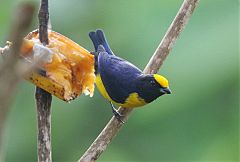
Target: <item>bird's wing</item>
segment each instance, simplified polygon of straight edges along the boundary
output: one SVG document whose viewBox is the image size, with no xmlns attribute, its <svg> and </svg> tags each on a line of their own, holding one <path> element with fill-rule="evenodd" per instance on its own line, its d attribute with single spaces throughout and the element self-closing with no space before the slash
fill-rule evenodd
<svg viewBox="0 0 240 162">
<path fill-rule="evenodd" d="M 135 86 L 134 82 L 138 76 L 142 74 L 142 71 L 132 64 L 125 60 L 114 55 L 110 55 L 106 52 L 100 52 L 98 56 L 98 71 L 101 77 L 103 83 L 108 94 L 111 98 L 113 100 L 118 103 L 124 103 L 125 99 L 129 96 L 129 94 L 135 91 Z"/>
</svg>

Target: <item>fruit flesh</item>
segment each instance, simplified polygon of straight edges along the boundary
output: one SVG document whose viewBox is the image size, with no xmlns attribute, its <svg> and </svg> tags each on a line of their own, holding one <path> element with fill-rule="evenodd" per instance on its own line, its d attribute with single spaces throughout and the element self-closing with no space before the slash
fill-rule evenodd
<svg viewBox="0 0 240 162">
<path fill-rule="evenodd" d="M 49 30 L 49 44 L 45 47 L 40 47 L 42 46 L 38 38 L 38 32 L 37 30 L 30 33 L 26 36 L 21 49 L 21 55 L 26 58 L 36 61 L 36 58 L 40 68 L 41 66 L 46 73 L 46 76 L 43 75 L 35 71 L 31 72 L 26 79 L 30 81 L 36 85 L 61 99 L 65 101 L 69 101 L 74 99 L 83 93 L 93 95 L 95 78 L 94 71 L 94 56 L 85 49 L 77 44 L 66 37 L 56 32 Z M 46 52 L 39 50 L 46 48 Z M 37 57 L 38 53 L 42 54 Z"/>
</svg>

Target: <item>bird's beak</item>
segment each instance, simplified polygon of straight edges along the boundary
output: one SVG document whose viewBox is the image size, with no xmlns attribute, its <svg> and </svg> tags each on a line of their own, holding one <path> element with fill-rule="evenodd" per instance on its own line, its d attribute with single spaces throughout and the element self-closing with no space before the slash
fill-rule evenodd
<svg viewBox="0 0 240 162">
<path fill-rule="evenodd" d="M 169 87 L 165 87 L 167 88 L 161 88 L 160 91 L 161 92 L 165 94 L 171 94 L 172 93 Z"/>
</svg>

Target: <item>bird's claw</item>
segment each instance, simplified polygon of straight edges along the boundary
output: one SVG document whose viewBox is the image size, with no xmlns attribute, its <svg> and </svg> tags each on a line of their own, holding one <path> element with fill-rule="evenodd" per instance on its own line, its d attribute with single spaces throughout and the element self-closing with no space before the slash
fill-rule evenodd
<svg viewBox="0 0 240 162">
<path fill-rule="evenodd" d="M 124 124 L 125 123 L 121 118 L 125 116 L 123 115 L 116 110 L 114 111 L 113 109 L 113 113 L 117 120 L 122 123 Z"/>
<path fill-rule="evenodd" d="M 123 115 L 117 111 L 111 102 L 110 102 L 112 109 L 112 111 L 117 120 L 123 124 L 125 123 L 121 118 L 125 116 Z"/>
</svg>

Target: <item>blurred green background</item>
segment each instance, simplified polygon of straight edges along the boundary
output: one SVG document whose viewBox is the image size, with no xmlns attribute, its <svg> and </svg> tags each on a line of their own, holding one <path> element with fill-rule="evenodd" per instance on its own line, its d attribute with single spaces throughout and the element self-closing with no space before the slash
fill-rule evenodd
<svg viewBox="0 0 240 162">
<path fill-rule="evenodd" d="M 150 161 L 173 162 L 185 161 L 206 162 L 239 162 L 239 73 L 238 69 L 239 57 L 238 49 L 239 43 L 238 9 L 239 5 L 237 0 L 201 0 L 199 5 L 187 26 L 181 35 L 159 73 L 163 74 L 169 79 L 173 95 L 167 95 L 144 107 L 136 110 L 103 155 L 99 158 L 99 162 L 145 162 Z M 66 1 L 50 0 L 50 15 L 53 29 L 67 36 L 89 50 L 94 50 L 88 36 L 88 32 L 97 28 L 103 28 L 113 50 L 117 55 L 126 59 L 143 69 L 159 43 L 179 8 L 183 0 L 130 0 L 126 1 L 104 0 L 72 0 Z M 53 162 L 75 162 L 84 152 L 103 128 L 112 115 L 110 106 L 96 90 L 93 98 L 82 96 L 69 104 L 54 97 L 52 105 L 52 138 Z M 37 161 L 36 148 L 36 110 L 34 100 L 34 86 L 24 80 L 18 89 L 8 116 L 4 140 L 6 157 L 4 162 L 30 162 Z M 0 11 L 0 42 L 2 46 L 6 40 L 11 20 L 17 5 L 25 0 L 1 0 Z M 31 30 L 37 28 L 37 16 Z M 34 4 L 38 5 L 38 0 Z"/>
</svg>

